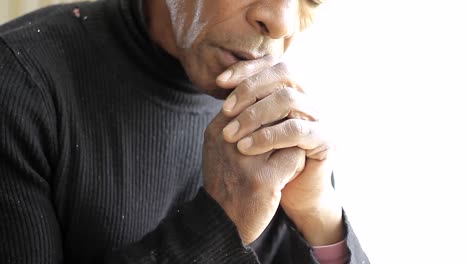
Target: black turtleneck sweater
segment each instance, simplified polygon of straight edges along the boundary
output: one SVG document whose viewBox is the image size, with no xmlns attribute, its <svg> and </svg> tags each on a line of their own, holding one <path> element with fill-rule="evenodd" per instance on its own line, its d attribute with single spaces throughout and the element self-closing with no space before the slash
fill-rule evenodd
<svg viewBox="0 0 468 264">
<path fill-rule="evenodd" d="M 221 102 L 196 91 L 175 59 L 153 45 L 146 35 L 137 1 L 127 0 L 110 0 L 49 7 L 25 16 L 0 27 L 0 263 L 32 263 L 36 264 L 81 263 L 259 263 L 314 263 L 313 252 L 295 230 L 281 210 L 261 237 L 249 247 L 243 246 L 235 227 L 221 208 L 202 188 L 201 161 L 204 129 L 221 108 Z M 347 243 L 353 263 L 366 264 L 367 260 L 347 222 Z"/>
</svg>

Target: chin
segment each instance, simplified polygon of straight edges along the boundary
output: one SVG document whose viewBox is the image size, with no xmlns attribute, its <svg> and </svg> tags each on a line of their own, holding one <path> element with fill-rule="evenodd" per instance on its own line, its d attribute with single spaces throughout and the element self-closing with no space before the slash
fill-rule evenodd
<svg viewBox="0 0 468 264">
<path fill-rule="evenodd" d="M 221 73 L 214 73 L 207 69 L 206 67 L 203 71 L 200 67 L 186 67 L 186 72 L 188 76 L 191 81 L 196 87 L 198 91 L 211 96 L 217 99 L 223 100 L 227 98 L 231 93 L 234 89 L 223 89 L 217 86 L 216 81 L 216 77 Z M 192 69 L 197 69 L 195 71 Z"/>
<path fill-rule="evenodd" d="M 210 45 L 199 45 L 198 48 L 189 50 L 185 49 L 181 50 L 182 56 L 178 59 L 181 61 L 186 73 L 189 78 L 199 91 L 215 98 L 223 100 L 226 99 L 233 90 L 232 89 L 226 90 L 217 86 L 216 81 L 217 76 L 223 72 L 227 68 L 220 65 L 216 57 L 215 49 Z"/>
</svg>

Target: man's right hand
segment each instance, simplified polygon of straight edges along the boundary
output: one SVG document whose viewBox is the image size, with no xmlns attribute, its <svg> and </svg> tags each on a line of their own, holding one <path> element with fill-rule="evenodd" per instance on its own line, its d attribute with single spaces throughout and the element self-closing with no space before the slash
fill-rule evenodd
<svg viewBox="0 0 468 264">
<path fill-rule="evenodd" d="M 289 182 L 303 170 L 305 162 L 305 151 L 296 147 L 277 150 L 254 156 L 244 156 L 238 150 L 235 144 L 229 143 L 224 140 L 222 129 L 232 120 L 225 117 L 223 113 L 219 113 L 206 129 L 203 153 L 203 163 L 204 185 L 207 191 L 221 206 L 236 226 L 244 244 L 249 244 L 258 238 L 271 221 L 276 212 L 281 200 L 281 192 L 285 185 Z"/>
</svg>

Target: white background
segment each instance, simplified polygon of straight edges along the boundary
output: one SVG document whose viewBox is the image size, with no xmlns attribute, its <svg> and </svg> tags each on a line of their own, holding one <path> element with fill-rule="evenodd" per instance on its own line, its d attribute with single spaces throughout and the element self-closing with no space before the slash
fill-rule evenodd
<svg viewBox="0 0 468 264">
<path fill-rule="evenodd" d="M 289 58 L 295 70 L 317 99 L 326 121 L 334 127 L 339 145 L 339 158 L 336 168 L 339 192 L 354 227 L 372 263 L 382 264 L 457 263 L 468 263 L 467 218 L 468 133 L 468 2 L 461 0 L 411 0 L 401 1 L 367 0 L 327 0 L 320 10 L 313 28 L 298 40 Z"/>
</svg>

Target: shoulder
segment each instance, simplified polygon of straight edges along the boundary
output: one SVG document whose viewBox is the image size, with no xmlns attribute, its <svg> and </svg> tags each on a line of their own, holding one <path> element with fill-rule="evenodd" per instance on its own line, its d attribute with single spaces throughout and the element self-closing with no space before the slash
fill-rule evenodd
<svg viewBox="0 0 468 264">
<path fill-rule="evenodd" d="M 92 44 L 90 40 L 89 32 L 84 25 L 85 17 L 80 15 L 80 9 L 84 9 L 92 12 L 99 9 L 103 9 L 101 2 L 106 1 L 99 1 L 95 2 L 88 2 L 56 5 L 50 6 L 25 15 L 0 26 L 0 40 L 14 53 L 18 60 L 28 71 L 32 72 L 38 68 L 44 68 L 50 71 L 65 69 L 71 61 L 80 59 L 80 51 L 92 49 Z"/>
<path fill-rule="evenodd" d="M 92 23 L 106 20 L 104 1 L 89 2 L 55 5 L 47 7 L 25 15 L 0 26 L 0 56 L 8 59 L 17 66 L 10 66 L 0 70 L 3 74 L 6 70 L 13 71 L 26 77 L 48 98 L 60 90 L 67 89 L 72 86 L 73 76 L 85 67 L 85 61 L 97 57 L 93 40 L 95 34 L 91 37 L 88 28 L 84 24 L 89 22 L 83 13 L 94 14 Z"/>
<path fill-rule="evenodd" d="M 12 42 L 14 41 L 26 43 L 27 40 L 41 39 L 45 39 L 48 37 L 60 37 L 67 33 L 68 30 L 79 27 L 79 21 L 73 11 L 77 4 L 62 4 L 60 5 L 54 5 L 43 8 L 10 21 L 0 26 L 0 37 L 8 40 Z"/>
<path fill-rule="evenodd" d="M 38 34 L 32 34 L 35 33 L 45 33 L 48 31 L 54 31 L 58 36 L 66 34 L 68 30 L 77 29 L 82 26 L 82 21 L 87 19 L 81 15 L 80 9 L 84 9 L 90 12 L 97 11 L 101 15 L 103 15 L 103 7 L 105 10 L 105 2 L 101 1 L 97 1 L 95 2 L 85 2 L 51 5 L 26 14 L 10 21 L 0 26 L 0 37 L 5 38 L 24 37 L 28 36 L 33 37 L 37 37 Z M 48 34 L 41 34 L 42 38 Z"/>
<path fill-rule="evenodd" d="M 15 52 L 0 38 L 0 98 L 4 99 L 12 96 L 16 94 L 19 89 L 23 89 L 23 92 L 27 90 L 33 89 L 35 85 L 23 65 L 19 61 Z M 5 101 L 6 100 L 1 100 L 0 103 Z"/>
<path fill-rule="evenodd" d="M 49 157 L 55 157 L 57 152 L 56 147 L 56 119 L 50 98 L 31 76 L 25 68 L 19 61 L 16 54 L 0 39 L 0 135 L 1 133 L 0 147 L 5 155 L 14 153 L 16 159 L 19 155 L 35 153 L 31 157 L 43 150 L 48 150 Z"/>
</svg>

